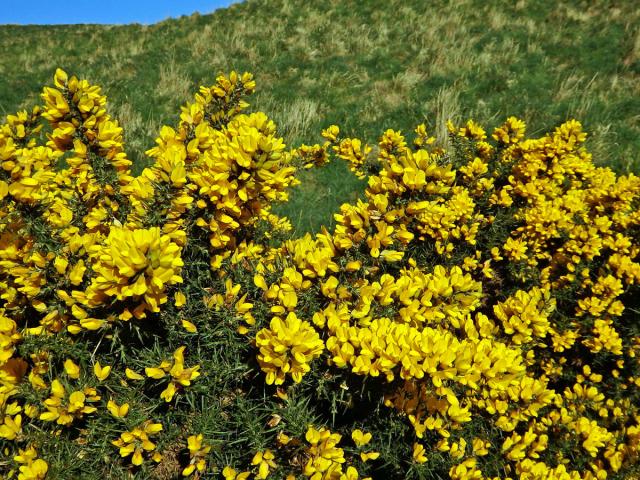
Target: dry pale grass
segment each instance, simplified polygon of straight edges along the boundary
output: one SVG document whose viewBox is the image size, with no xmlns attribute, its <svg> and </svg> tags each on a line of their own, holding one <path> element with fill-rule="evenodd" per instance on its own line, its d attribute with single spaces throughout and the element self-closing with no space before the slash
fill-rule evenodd
<svg viewBox="0 0 640 480">
<path fill-rule="evenodd" d="M 629 53 L 624 60 L 624 64 L 628 66 L 634 64 L 632 63 L 640 62 L 640 27 L 636 27 L 635 38 L 631 49 Z"/>
<path fill-rule="evenodd" d="M 192 83 L 190 79 L 184 72 L 183 68 L 178 64 L 172 55 L 168 61 L 161 64 L 159 70 L 159 81 L 155 88 L 155 93 L 160 96 L 169 98 L 175 101 L 182 102 L 186 101 L 191 95 Z"/>
<path fill-rule="evenodd" d="M 460 119 L 461 108 L 459 101 L 459 90 L 453 86 L 439 88 L 434 100 L 429 105 L 430 109 L 434 114 L 434 134 L 437 140 L 438 144 L 445 146 L 449 146 L 449 137 L 446 125 L 447 119 L 457 123 Z"/>
<path fill-rule="evenodd" d="M 271 106 L 270 112 L 270 116 L 276 124 L 279 132 L 284 138 L 286 143 L 291 144 L 304 138 L 308 138 L 314 134 L 312 130 L 320 119 L 320 113 L 319 104 L 313 100 L 305 99 L 295 99 L 291 102 L 285 103 L 280 103 L 273 97 L 269 97 L 263 101 L 266 106 Z"/>
<path fill-rule="evenodd" d="M 132 129 L 137 131 L 141 129 L 143 125 L 143 120 L 142 116 L 139 112 L 134 109 L 130 103 L 125 103 L 116 105 L 111 108 L 113 114 L 120 124 L 126 125 L 128 129 Z"/>
<path fill-rule="evenodd" d="M 585 118 L 592 109 L 596 100 L 598 99 L 598 93 L 602 88 L 598 79 L 598 74 L 593 75 L 590 79 L 581 75 L 571 74 L 560 81 L 554 97 L 555 101 L 568 101 L 569 107 L 566 116 L 568 118 Z M 617 79 L 612 81 L 617 83 Z"/>
</svg>

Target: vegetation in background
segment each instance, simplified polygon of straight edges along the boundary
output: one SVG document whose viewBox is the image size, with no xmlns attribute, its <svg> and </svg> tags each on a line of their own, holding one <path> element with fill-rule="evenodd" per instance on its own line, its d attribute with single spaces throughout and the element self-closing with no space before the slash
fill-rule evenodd
<svg viewBox="0 0 640 480">
<path fill-rule="evenodd" d="M 127 126 L 127 149 L 138 173 L 147 163 L 143 152 L 151 146 L 160 125 L 175 122 L 175 112 L 193 88 L 230 69 L 253 71 L 261 87 L 254 101 L 256 107 L 271 114 L 288 144 L 312 141 L 317 131 L 333 123 L 341 124 L 343 131 L 373 141 L 388 127 L 409 131 L 416 120 L 425 121 L 441 143 L 448 141 L 444 121 L 471 118 L 493 127 L 510 115 L 521 117 L 537 135 L 568 119 L 580 117 L 589 136 L 586 143 L 598 165 L 608 165 L 620 172 L 638 170 L 640 145 L 640 10 L 630 1 L 472 1 L 370 0 L 317 2 L 305 0 L 249 0 L 209 15 L 185 17 L 149 26 L 0 26 L 0 41 L 4 49 L 0 61 L 0 115 L 9 114 L 34 102 L 35 94 L 59 66 L 101 83 L 112 100 L 110 112 Z M 280 212 L 289 215 L 298 231 L 316 230 L 333 222 L 332 214 L 339 205 L 360 196 L 364 185 L 336 164 L 304 177 L 304 183 L 294 191 L 290 204 Z"/>
</svg>

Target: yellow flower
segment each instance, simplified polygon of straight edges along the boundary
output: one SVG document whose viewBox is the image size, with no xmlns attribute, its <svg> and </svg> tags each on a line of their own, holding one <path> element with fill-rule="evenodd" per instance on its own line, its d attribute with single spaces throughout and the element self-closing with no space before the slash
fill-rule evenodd
<svg viewBox="0 0 640 480">
<path fill-rule="evenodd" d="M 263 452 L 258 451 L 254 456 L 251 463 L 255 466 L 258 466 L 258 472 L 255 478 L 261 480 L 266 479 L 268 476 L 271 469 L 275 469 L 276 465 L 274 461 L 274 453 L 268 449 Z"/>
<path fill-rule="evenodd" d="M 523 139 L 525 134 L 525 122 L 514 117 L 509 117 L 505 123 L 501 126 L 496 128 L 492 136 L 494 139 L 506 145 L 516 143 Z"/>
<path fill-rule="evenodd" d="M 107 407 L 109 411 L 114 417 L 119 418 L 125 417 L 128 413 L 130 408 L 128 403 L 125 403 L 119 406 L 111 399 L 107 402 Z"/>
<path fill-rule="evenodd" d="M 145 452 L 151 452 L 156 449 L 156 444 L 150 441 L 150 437 L 160 432 L 163 428 L 161 424 L 147 421 L 130 431 L 123 432 L 118 439 L 110 442 L 119 449 L 120 456 L 124 458 L 132 455 L 131 461 L 133 465 L 140 466 L 143 462 Z M 161 461 L 161 456 L 158 452 L 154 452 L 151 457 L 155 462 Z"/>
<path fill-rule="evenodd" d="M 366 160 L 369 154 L 372 150 L 371 146 L 361 144 L 363 143 L 357 138 L 347 138 L 342 140 L 336 145 L 332 146 L 339 158 L 340 158 L 348 162 L 350 170 L 358 177 L 362 179 L 366 177 L 366 173 L 363 169 Z M 331 135 L 332 131 L 329 138 L 333 138 L 332 142 L 336 140 L 335 135 Z"/>
<path fill-rule="evenodd" d="M 31 463 L 20 467 L 19 470 L 18 480 L 43 480 L 46 478 L 48 470 L 48 464 L 44 460 L 40 459 L 36 459 Z"/>
<path fill-rule="evenodd" d="M 159 380 L 164 379 L 167 375 L 171 377 L 170 382 L 160 396 L 163 399 L 167 402 L 170 402 L 179 388 L 190 385 L 192 381 L 200 376 L 199 365 L 188 368 L 184 368 L 184 351 L 186 347 L 182 346 L 175 351 L 173 356 L 174 362 L 164 361 L 157 367 L 149 367 L 145 368 L 145 372 L 148 377 Z"/>
<path fill-rule="evenodd" d="M 45 478 L 48 471 L 48 465 L 43 459 L 38 459 L 36 450 L 31 446 L 24 450 L 19 449 L 17 454 L 13 458 L 17 463 L 22 464 L 19 468 L 18 480 L 42 480 Z"/>
<path fill-rule="evenodd" d="M 485 130 L 478 124 L 472 120 L 469 120 L 465 126 L 460 128 L 458 132 L 459 136 L 479 141 L 484 140 L 486 136 Z"/>
<path fill-rule="evenodd" d="M 361 447 L 367 445 L 371 441 L 372 437 L 372 433 L 365 433 L 360 430 L 361 429 L 357 429 L 352 432 L 352 438 L 354 442 L 357 447 Z"/>
<path fill-rule="evenodd" d="M 260 274 L 255 274 L 253 278 L 254 285 L 264 291 L 267 291 L 268 289 L 264 276 Z"/>
<path fill-rule="evenodd" d="M 552 299 L 549 291 L 535 287 L 529 292 L 519 290 L 505 301 L 497 303 L 493 308 L 496 318 L 501 321 L 506 334 L 511 335 L 515 344 L 527 343 L 534 337 L 544 338 L 550 330 L 549 317 L 555 308 L 555 299 Z"/>
<path fill-rule="evenodd" d="M 227 465 L 223 470 L 222 474 L 223 474 L 225 480 L 246 480 L 250 476 L 251 472 L 247 471 L 239 473 L 234 469 Z"/>
<path fill-rule="evenodd" d="M 427 458 L 425 455 L 425 451 L 424 446 L 418 443 L 414 443 L 413 448 L 413 458 L 415 462 L 421 464 L 427 462 Z"/>
<path fill-rule="evenodd" d="M 311 478 L 322 478 L 327 474 L 342 474 L 342 464 L 345 462 L 343 449 L 336 446 L 341 440 L 341 435 L 336 433 L 332 433 L 324 427 L 317 430 L 312 426 L 309 426 L 307 431 L 305 437 L 310 446 L 306 451 L 309 457 L 303 471 L 304 475 Z"/>
<path fill-rule="evenodd" d="M 366 462 L 369 460 L 375 460 L 381 455 L 379 454 L 381 453 L 372 451 L 373 452 L 364 452 L 360 453 L 361 461 Z"/>
<path fill-rule="evenodd" d="M 331 125 L 326 129 L 322 131 L 321 135 L 328 140 L 332 142 L 335 142 L 340 132 L 339 126 L 335 125 Z"/>
<path fill-rule="evenodd" d="M 134 380 L 144 380 L 144 376 L 143 376 L 139 374 L 127 367 L 125 370 L 125 374 L 127 378 Z"/>
<path fill-rule="evenodd" d="M 526 242 L 521 239 L 516 240 L 512 238 L 508 238 L 504 246 L 504 251 L 511 260 L 515 261 L 526 260 L 527 258 L 526 254 L 527 250 L 527 246 Z"/>
<path fill-rule="evenodd" d="M 104 381 L 109 375 L 111 371 L 112 366 L 106 366 L 102 367 L 98 361 L 94 366 L 93 368 L 95 376 L 97 377 L 99 381 Z"/>
<path fill-rule="evenodd" d="M 180 321 L 182 325 L 185 330 L 190 333 L 196 333 L 197 329 L 196 325 L 191 322 L 187 320 L 184 319 Z"/>
<path fill-rule="evenodd" d="M 121 301 L 131 300 L 143 302 L 130 313 L 127 309 L 121 316 L 126 319 L 130 314 L 142 319 L 145 310 L 160 312 L 159 306 L 167 302 L 166 287 L 183 281 L 179 274 L 184 263 L 180 257 L 181 247 L 167 235 L 162 235 L 159 228 L 129 230 L 123 227 L 113 227 L 110 230 L 109 234 L 103 245 L 92 246 L 92 251 L 98 260 L 93 270 L 98 274 L 93 280 L 87 291 L 90 306 L 94 307 L 102 304 L 105 298 L 112 296 Z"/>
<path fill-rule="evenodd" d="M 74 363 L 71 359 L 67 359 L 64 363 L 64 367 L 65 371 L 69 377 L 74 379 L 78 379 L 80 375 L 80 369 L 78 365 Z"/>
<path fill-rule="evenodd" d="M 175 306 L 179 308 L 185 305 L 186 303 L 186 297 L 183 292 L 179 291 L 177 291 L 174 295 L 174 302 Z"/>
<path fill-rule="evenodd" d="M 257 357 L 261 368 L 266 374 L 266 383 L 279 385 L 284 383 L 286 373 L 290 373 L 295 383 L 299 383 L 303 375 L 310 370 L 310 362 L 322 353 L 324 345 L 318 334 L 309 322 L 299 320 L 294 312 L 290 312 L 284 321 L 277 317 L 273 318 L 270 323 L 270 328 L 260 330 L 256 336 L 256 344 L 260 350 Z"/>
<path fill-rule="evenodd" d="M 55 421 L 61 425 L 69 425 L 77 418 L 82 418 L 85 414 L 89 414 L 95 412 L 97 408 L 87 405 L 87 402 L 94 402 L 99 400 L 100 396 L 96 395 L 95 389 L 87 387 L 80 391 L 73 391 L 67 396 L 65 389 L 61 382 L 55 378 L 51 385 L 51 396 L 43 402 L 48 410 L 42 413 L 39 418 L 44 421 Z"/>
<path fill-rule="evenodd" d="M 0 437 L 4 438 L 11 441 L 17 438 L 20 434 L 22 430 L 22 415 L 18 414 L 13 417 L 5 413 L 2 424 L 0 424 Z"/>
<path fill-rule="evenodd" d="M 203 437 L 202 433 L 197 435 L 192 435 L 188 437 L 187 442 L 190 458 L 190 462 L 188 466 L 182 470 L 182 476 L 188 476 L 192 474 L 196 471 L 199 473 L 205 472 L 206 464 L 205 456 L 210 452 L 211 448 L 203 443 Z"/>
<path fill-rule="evenodd" d="M 404 256 L 404 252 L 400 251 L 388 250 L 385 249 L 380 252 L 380 258 L 385 261 L 388 262 L 397 262 L 401 260 Z"/>
<path fill-rule="evenodd" d="M 491 446 L 490 442 L 484 440 L 477 437 L 474 437 L 472 441 L 473 450 L 473 454 L 477 456 L 483 456 L 488 455 L 489 451 L 489 447 Z"/>
</svg>

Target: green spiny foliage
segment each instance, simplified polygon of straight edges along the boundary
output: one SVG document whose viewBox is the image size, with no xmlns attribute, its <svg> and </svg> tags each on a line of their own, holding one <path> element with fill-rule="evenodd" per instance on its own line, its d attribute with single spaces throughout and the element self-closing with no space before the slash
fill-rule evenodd
<svg viewBox="0 0 640 480">
<path fill-rule="evenodd" d="M 587 1 L 476 1 L 445 2 L 361 0 L 351 2 L 295 0 L 250 0 L 207 15 L 195 15 L 148 26 L 0 26 L 3 54 L 0 59 L 0 115 L 27 107 L 58 65 L 102 84 L 111 94 L 111 113 L 128 126 L 126 138 L 135 173 L 148 164 L 143 152 L 150 146 L 161 124 L 173 124 L 178 106 L 188 99 L 191 89 L 232 68 L 252 71 L 264 87 L 253 102 L 257 108 L 271 113 L 288 145 L 312 141 L 317 131 L 332 123 L 340 124 L 346 134 L 356 134 L 373 143 L 381 132 L 392 126 L 408 132 L 416 121 L 427 121 L 441 143 L 449 141 L 443 122 L 471 118 L 493 127 L 512 114 L 535 126 L 537 135 L 570 118 L 580 118 L 591 135 L 587 144 L 597 162 L 621 172 L 637 170 L 640 141 L 638 74 L 640 70 L 640 14 L 633 2 Z M 333 164 L 304 177 L 304 183 L 293 192 L 290 204 L 279 212 L 290 217 L 298 232 L 319 231 L 321 225 L 331 226 L 338 205 L 362 195 L 363 183 L 346 174 L 342 164 Z"/>
</svg>

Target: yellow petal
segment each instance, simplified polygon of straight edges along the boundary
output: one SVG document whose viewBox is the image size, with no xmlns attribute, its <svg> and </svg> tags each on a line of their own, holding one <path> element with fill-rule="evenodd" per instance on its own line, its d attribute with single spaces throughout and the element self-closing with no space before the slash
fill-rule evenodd
<svg viewBox="0 0 640 480">
<path fill-rule="evenodd" d="M 181 322 L 183 327 L 187 332 L 192 333 L 196 333 L 197 331 L 197 327 L 191 322 L 186 320 L 182 320 Z"/>
<path fill-rule="evenodd" d="M 41 414 L 39 418 L 44 421 L 55 421 L 58 417 L 59 416 L 57 412 L 53 411 L 49 411 Z"/>
<path fill-rule="evenodd" d="M 56 397 L 61 398 L 65 396 L 65 390 L 63 386 L 59 380 L 56 379 L 52 381 L 51 386 L 51 392 L 54 397 Z"/>
<path fill-rule="evenodd" d="M 61 257 L 57 257 L 54 261 L 54 266 L 58 274 L 63 275 L 65 272 L 68 265 L 68 261 L 65 258 Z"/>
<path fill-rule="evenodd" d="M 166 401 L 166 402 L 170 402 L 173 398 L 175 395 L 176 391 L 175 384 L 173 383 L 169 383 L 165 390 L 161 393 L 160 397 Z"/>
<path fill-rule="evenodd" d="M 195 470 L 196 466 L 192 464 L 183 469 L 182 474 L 184 476 L 190 476 Z"/>
<path fill-rule="evenodd" d="M 268 289 L 264 276 L 260 274 L 256 274 L 255 276 L 254 274 L 254 284 L 259 288 L 265 291 Z"/>
<path fill-rule="evenodd" d="M 159 432 L 163 430 L 163 428 L 162 424 L 158 423 L 151 423 L 147 425 L 146 425 L 144 431 L 149 434 L 154 434 Z"/>
<path fill-rule="evenodd" d="M 144 380 L 144 376 L 141 375 L 135 372 L 129 368 L 126 368 L 125 373 L 126 377 L 133 380 Z"/>
<path fill-rule="evenodd" d="M 166 372 L 165 371 L 159 368 L 151 367 L 147 367 L 146 369 L 145 367 L 145 372 L 148 377 L 156 379 L 161 379 L 166 376 Z"/>
<path fill-rule="evenodd" d="M 143 459 L 142 454 L 140 450 L 136 450 L 133 455 L 132 460 L 132 464 L 138 466 L 142 464 L 143 463 Z"/>
<path fill-rule="evenodd" d="M 97 330 L 101 328 L 105 323 L 105 320 L 101 320 L 93 318 L 88 318 L 86 319 L 80 320 L 80 324 L 84 329 L 89 330 Z"/>
<path fill-rule="evenodd" d="M 67 73 L 63 70 L 59 68 L 57 68 L 54 77 L 54 85 L 59 88 L 63 88 L 67 83 L 68 81 L 68 77 Z"/>
<path fill-rule="evenodd" d="M 67 359 L 64 363 L 64 367 L 65 371 L 69 377 L 74 379 L 78 379 L 80 375 L 80 369 L 78 365 L 74 363 L 71 359 Z"/>
<path fill-rule="evenodd" d="M 186 298 L 183 292 L 177 291 L 174 296 L 175 302 L 174 301 L 175 306 L 179 308 L 185 305 L 186 303 Z"/>
<path fill-rule="evenodd" d="M 119 418 L 123 417 L 127 414 L 129 409 L 129 405 L 125 404 L 118 406 L 113 400 L 109 400 L 107 407 L 109 411 L 114 417 Z"/>
</svg>

